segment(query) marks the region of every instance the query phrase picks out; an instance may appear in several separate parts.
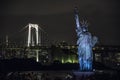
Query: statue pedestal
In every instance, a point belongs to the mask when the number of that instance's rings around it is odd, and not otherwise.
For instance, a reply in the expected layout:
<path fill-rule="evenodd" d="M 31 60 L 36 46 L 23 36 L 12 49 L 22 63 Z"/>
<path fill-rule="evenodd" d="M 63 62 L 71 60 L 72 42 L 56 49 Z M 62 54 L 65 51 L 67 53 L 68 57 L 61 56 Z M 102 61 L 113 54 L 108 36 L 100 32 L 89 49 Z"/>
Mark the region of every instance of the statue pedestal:
<path fill-rule="evenodd" d="M 74 80 L 92 80 L 90 79 L 94 80 L 93 79 L 94 72 L 84 72 L 78 71 L 74 71 L 73 73 L 76 79 Z"/>

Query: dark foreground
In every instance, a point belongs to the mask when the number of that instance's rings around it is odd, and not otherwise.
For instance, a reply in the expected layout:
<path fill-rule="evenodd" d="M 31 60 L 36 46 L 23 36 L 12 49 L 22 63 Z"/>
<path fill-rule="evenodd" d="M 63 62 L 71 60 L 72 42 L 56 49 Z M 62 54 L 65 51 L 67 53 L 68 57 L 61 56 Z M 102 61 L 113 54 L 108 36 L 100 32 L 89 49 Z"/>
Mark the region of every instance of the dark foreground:
<path fill-rule="evenodd" d="M 37 63 L 34 61 L 30 59 L 23 59 L 21 60 L 17 59 L 13 59 L 11 60 L 0 60 L 0 80 L 120 80 L 120 75 L 119 77 L 120 71 L 118 70 L 116 70 L 109 67 L 107 67 L 99 63 L 94 63 L 94 64 L 93 68 L 94 67 L 93 71 L 85 72 L 87 71 L 79 71 L 79 65 L 77 64 L 71 64 L 69 63 L 65 64 L 57 63 L 53 63 L 48 65 L 39 63 Z"/>
<path fill-rule="evenodd" d="M 101 70 L 100 72 L 100 69 L 97 73 L 97 71 L 93 72 L 86 72 L 70 71 L 23 71 L 19 72 L 21 71 L 11 72 L 4 72 L 0 73 L 0 80 L 120 80 L 119 74 L 115 71 L 103 71 Z"/>

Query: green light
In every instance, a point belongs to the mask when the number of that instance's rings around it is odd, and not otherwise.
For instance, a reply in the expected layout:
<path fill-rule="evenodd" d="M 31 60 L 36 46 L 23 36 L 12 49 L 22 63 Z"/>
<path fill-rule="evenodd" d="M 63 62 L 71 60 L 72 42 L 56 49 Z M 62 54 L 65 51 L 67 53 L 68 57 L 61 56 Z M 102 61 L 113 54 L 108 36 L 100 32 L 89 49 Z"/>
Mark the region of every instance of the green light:
<path fill-rule="evenodd" d="M 72 63 L 72 60 L 69 58 L 67 61 L 67 62 Z"/>
<path fill-rule="evenodd" d="M 63 57 L 62 59 L 62 63 L 65 63 Z"/>

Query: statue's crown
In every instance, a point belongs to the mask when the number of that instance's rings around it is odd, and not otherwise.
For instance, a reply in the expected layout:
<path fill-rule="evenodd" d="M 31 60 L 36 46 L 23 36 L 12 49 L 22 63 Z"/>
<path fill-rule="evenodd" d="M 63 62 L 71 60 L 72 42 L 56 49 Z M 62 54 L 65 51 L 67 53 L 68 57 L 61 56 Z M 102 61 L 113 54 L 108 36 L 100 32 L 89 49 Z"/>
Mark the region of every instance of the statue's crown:
<path fill-rule="evenodd" d="M 80 22 L 82 27 L 88 27 L 88 23 L 86 19 L 86 21 L 84 20 Z"/>

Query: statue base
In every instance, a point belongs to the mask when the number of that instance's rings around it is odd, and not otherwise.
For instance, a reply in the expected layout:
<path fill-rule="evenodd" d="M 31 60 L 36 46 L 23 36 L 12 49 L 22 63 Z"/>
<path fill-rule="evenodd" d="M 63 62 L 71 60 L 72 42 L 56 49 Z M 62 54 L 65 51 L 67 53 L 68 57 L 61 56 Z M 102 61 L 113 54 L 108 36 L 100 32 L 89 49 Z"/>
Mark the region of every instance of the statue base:
<path fill-rule="evenodd" d="M 93 71 L 85 72 L 87 71 L 80 72 L 82 71 L 74 71 L 73 73 L 75 77 L 75 80 L 86 80 L 90 79 L 91 80 L 93 77 L 95 73 Z"/>

